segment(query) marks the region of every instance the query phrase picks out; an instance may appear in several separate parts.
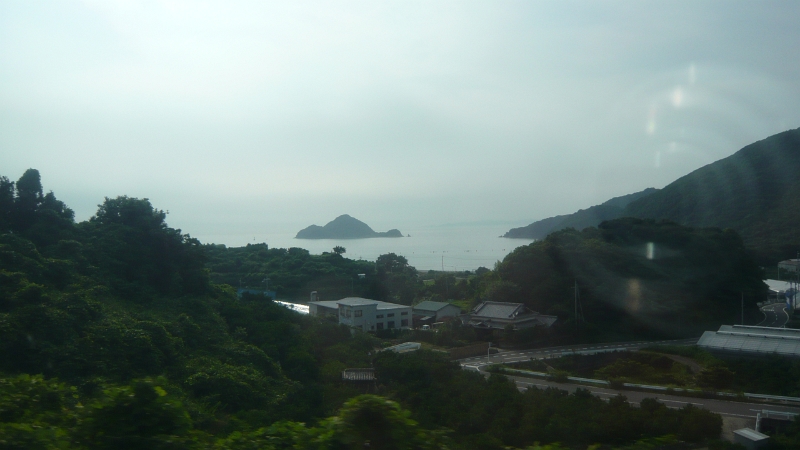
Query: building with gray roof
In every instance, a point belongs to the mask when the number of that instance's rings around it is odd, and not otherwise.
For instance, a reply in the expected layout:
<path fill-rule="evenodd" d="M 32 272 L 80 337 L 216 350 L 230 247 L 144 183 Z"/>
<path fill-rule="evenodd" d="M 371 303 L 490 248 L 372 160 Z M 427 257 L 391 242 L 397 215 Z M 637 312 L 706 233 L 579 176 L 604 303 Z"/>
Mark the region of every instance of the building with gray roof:
<path fill-rule="evenodd" d="M 744 428 L 733 431 L 734 437 L 734 442 L 743 446 L 748 450 L 755 450 L 766 446 L 769 441 L 769 436 L 749 428 Z"/>
<path fill-rule="evenodd" d="M 765 356 L 772 355 L 792 357 L 800 357 L 800 330 L 793 329 L 735 325 L 722 325 L 718 331 L 706 331 L 697 343 L 698 347 L 717 353 L 737 354 L 747 356 Z"/>
<path fill-rule="evenodd" d="M 430 301 L 424 301 L 412 307 L 414 316 L 418 316 L 420 321 L 425 322 L 438 322 L 447 317 L 458 317 L 461 313 L 461 309 L 457 306 L 451 303 Z"/>
<path fill-rule="evenodd" d="M 536 327 L 549 327 L 557 320 L 557 316 L 544 315 L 529 309 L 523 304 L 519 303 L 493 302 L 488 301 L 482 303 L 477 306 L 468 314 L 461 316 L 462 323 L 470 325 L 476 328 L 491 329 L 505 329 L 510 326 L 514 329 L 522 329 Z"/>

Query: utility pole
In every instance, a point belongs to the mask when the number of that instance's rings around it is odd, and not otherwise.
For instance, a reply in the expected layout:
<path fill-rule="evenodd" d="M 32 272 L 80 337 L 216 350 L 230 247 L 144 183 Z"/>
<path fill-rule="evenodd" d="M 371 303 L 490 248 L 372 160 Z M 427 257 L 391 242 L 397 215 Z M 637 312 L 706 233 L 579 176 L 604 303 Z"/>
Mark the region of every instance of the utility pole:
<path fill-rule="evenodd" d="M 794 267 L 794 272 L 797 276 L 797 282 L 794 286 L 794 295 L 792 295 L 792 314 L 794 314 L 794 311 L 797 307 L 797 291 L 800 287 L 800 272 L 799 268 L 796 263 Z M 800 264 L 800 250 L 797 254 L 797 263 Z"/>
<path fill-rule="evenodd" d="M 489 342 L 489 345 L 487 349 L 487 364 L 491 363 L 490 362 L 490 356 L 491 342 Z"/>
<path fill-rule="evenodd" d="M 577 280 L 575 280 L 574 287 L 574 301 L 575 319 L 576 333 L 578 330 L 578 293 Z"/>

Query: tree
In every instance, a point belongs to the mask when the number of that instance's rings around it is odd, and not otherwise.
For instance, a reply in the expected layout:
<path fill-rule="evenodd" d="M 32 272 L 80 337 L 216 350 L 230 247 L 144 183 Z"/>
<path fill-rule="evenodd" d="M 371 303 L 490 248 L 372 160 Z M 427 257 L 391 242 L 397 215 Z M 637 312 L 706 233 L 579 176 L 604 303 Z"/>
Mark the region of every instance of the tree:
<path fill-rule="evenodd" d="M 36 218 L 36 212 L 43 199 L 41 180 L 38 170 L 34 169 L 27 169 L 16 183 L 15 213 L 13 222 L 14 226 L 18 231 L 25 230 L 33 224 Z"/>
<path fill-rule="evenodd" d="M 407 259 L 405 257 L 391 253 L 380 255 L 376 260 L 377 268 L 379 272 L 400 273 L 409 268 Z"/>
<path fill-rule="evenodd" d="M 206 260 L 205 251 L 197 239 L 181 234 L 181 230 L 168 227 L 165 221 L 166 213 L 153 207 L 148 200 L 123 196 L 113 199 L 107 198 L 84 228 L 93 236 L 91 253 L 96 265 L 114 276 L 113 284 L 123 295 L 135 297 L 144 293 L 143 289 L 154 289 L 160 293 L 203 293 L 208 285 L 208 276 L 204 266 Z"/>
<path fill-rule="evenodd" d="M 333 248 L 333 252 L 338 255 L 342 255 L 342 254 L 346 253 L 346 249 L 342 246 L 336 246 Z"/>
<path fill-rule="evenodd" d="M 14 208 L 14 196 L 15 192 L 14 183 L 4 176 L 0 176 L 0 232 L 7 231 L 11 225 L 11 220 Z"/>
<path fill-rule="evenodd" d="M 361 395 L 346 402 L 340 411 L 339 415 L 329 419 L 321 426 L 333 430 L 335 436 L 349 448 L 356 449 L 367 448 L 381 450 L 439 448 L 435 434 L 420 428 L 416 422 L 410 418 L 409 411 L 402 409 L 396 402 L 374 395 Z"/>

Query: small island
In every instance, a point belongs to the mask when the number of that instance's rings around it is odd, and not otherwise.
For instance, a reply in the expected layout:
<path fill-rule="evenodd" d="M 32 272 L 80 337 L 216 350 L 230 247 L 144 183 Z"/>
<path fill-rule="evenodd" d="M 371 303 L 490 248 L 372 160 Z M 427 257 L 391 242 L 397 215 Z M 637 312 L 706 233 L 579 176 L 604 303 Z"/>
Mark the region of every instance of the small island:
<path fill-rule="evenodd" d="M 346 214 L 338 217 L 324 226 L 312 225 L 304 229 L 299 231 L 295 237 L 297 239 L 354 239 L 373 238 L 388 237 L 395 238 L 404 236 L 399 230 L 394 229 L 384 232 L 376 232 L 366 224 Z"/>

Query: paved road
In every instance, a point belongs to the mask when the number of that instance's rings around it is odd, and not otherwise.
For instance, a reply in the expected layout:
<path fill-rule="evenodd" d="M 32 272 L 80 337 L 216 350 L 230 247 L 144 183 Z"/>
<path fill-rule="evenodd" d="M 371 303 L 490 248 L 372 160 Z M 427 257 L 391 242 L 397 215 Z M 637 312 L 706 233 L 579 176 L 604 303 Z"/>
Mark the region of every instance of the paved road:
<path fill-rule="evenodd" d="M 653 341 L 645 341 L 614 343 L 592 344 L 584 344 L 524 350 L 501 350 L 497 353 L 488 356 L 482 356 L 463 359 L 458 361 L 464 366 L 470 366 L 474 368 L 487 364 L 510 363 L 542 358 L 559 357 L 565 354 L 592 354 L 602 352 L 633 350 L 657 344 L 678 345 L 694 345 L 698 339 L 692 339 Z"/>
<path fill-rule="evenodd" d="M 790 406 L 781 406 L 761 403 L 732 401 L 686 397 L 656 393 L 612 389 L 566 383 L 558 383 L 549 381 L 523 377 L 507 376 L 515 381 L 519 389 L 523 391 L 531 387 L 536 387 L 540 389 L 545 389 L 552 387 L 572 392 L 579 388 L 587 389 L 600 398 L 607 399 L 621 394 L 627 397 L 630 404 L 638 405 L 643 398 L 655 398 L 669 407 L 680 408 L 690 404 L 722 415 L 740 417 L 755 418 L 757 413 L 763 410 L 787 412 L 800 414 L 800 407 Z"/>
<path fill-rule="evenodd" d="M 756 326 L 772 327 L 781 328 L 788 322 L 789 318 L 788 314 L 785 309 L 787 305 L 784 303 L 777 303 L 765 306 L 760 309 L 765 314 L 765 319 Z"/>
<path fill-rule="evenodd" d="M 543 389 L 551 387 L 573 392 L 578 388 L 587 389 L 595 395 L 605 399 L 621 394 L 626 396 L 631 404 L 638 405 L 643 398 L 656 398 L 669 407 L 680 408 L 690 403 L 694 405 L 722 415 L 737 417 L 755 418 L 757 413 L 763 410 L 800 413 L 800 406 L 780 406 L 755 402 L 744 402 L 715 399 L 704 399 L 630 390 L 621 390 L 570 383 L 559 383 L 542 379 L 505 375 L 514 381 L 521 392 L 531 387 Z M 612 343 L 589 345 L 576 345 L 515 351 L 501 351 L 488 357 L 485 356 L 458 360 L 463 369 L 479 371 L 490 364 L 518 362 L 533 359 L 543 359 L 562 356 L 566 354 L 587 354 L 610 351 L 633 350 L 656 344 L 683 345 L 691 345 L 697 342 L 697 338 L 685 340 Z"/>

